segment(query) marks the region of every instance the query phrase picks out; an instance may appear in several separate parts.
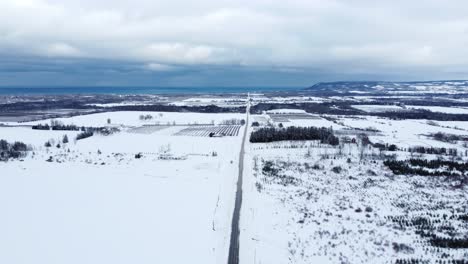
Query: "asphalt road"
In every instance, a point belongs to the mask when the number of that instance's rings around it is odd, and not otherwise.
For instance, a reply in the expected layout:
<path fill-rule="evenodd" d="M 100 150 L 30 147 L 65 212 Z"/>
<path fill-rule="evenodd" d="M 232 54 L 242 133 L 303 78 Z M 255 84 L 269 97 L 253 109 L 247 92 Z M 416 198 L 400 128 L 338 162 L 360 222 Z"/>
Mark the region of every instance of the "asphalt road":
<path fill-rule="evenodd" d="M 248 101 L 246 109 L 246 119 L 243 138 L 239 156 L 238 175 L 237 188 L 236 193 L 235 204 L 232 222 L 231 229 L 230 245 L 229 250 L 228 260 L 228 264 L 239 264 L 239 241 L 240 229 L 239 224 L 241 207 L 242 203 L 242 185 L 243 181 L 244 159 L 244 149 L 247 138 L 249 122 L 250 102 L 250 97 L 248 97 Z"/>

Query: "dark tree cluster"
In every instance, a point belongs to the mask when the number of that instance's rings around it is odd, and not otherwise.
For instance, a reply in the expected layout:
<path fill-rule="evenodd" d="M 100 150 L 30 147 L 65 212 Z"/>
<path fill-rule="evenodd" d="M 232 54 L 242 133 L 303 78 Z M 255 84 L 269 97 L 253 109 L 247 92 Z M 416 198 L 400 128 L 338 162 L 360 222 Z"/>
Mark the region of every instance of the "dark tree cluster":
<path fill-rule="evenodd" d="M 2 161 L 7 160 L 10 158 L 20 158 L 26 156 L 27 152 L 31 150 L 31 148 L 24 143 L 22 142 L 15 142 L 11 144 L 5 140 L 1 139 L 3 140 L 0 140 L 0 160 Z"/>
<path fill-rule="evenodd" d="M 373 147 L 378 149 L 382 151 L 396 151 L 400 149 L 394 144 L 391 144 L 373 143 L 372 144 Z"/>
<path fill-rule="evenodd" d="M 430 241 L 431 245 L 438 247 L 445 248 L 450 248 L 459 249 L 463 248 L 464 249 L 468 248 L 468 238 L 447 238 L 439 237 L 434 235 L 434 236 Z"/>
<path fill-rule="evenodd" d="M 94 135 L 94 132 L 92 131 L 85 131 L 80 133 L 76 136 L 76 140 L 80 140 L 83 139 L 88 138 Z"/>
<path fill-rule="evenodd" d="M 324 144 L 337 145 L 339 144 L 339 139 L 334 134 L 332 128 L 302 127 L 296 127 L 292 126 L 285 128 L 261 128 L 253 132 L 250 137 L 250 142 L 254 143 L 269 142 L 279 141 L 294 140 L 320 140 L 320 142 Z"/>
<path fill-rule="evenodd" d="M 395 174 L 400 175 L 409 175 L 432 176 L 463 176 L 468 169 L 468 163 L 451 161 L 437 160 L 415 159 L 411 159 L 403 161 L 393 160 L 387 160 L 383 163 Z"/>
<path fill-rule="evenodd" d="M 44 124 L 36 124 L 38 125 L 34 125 L 33 124 L 32 129 L 37 130 L 50 130 L 50 126 L 48 124 L 42 125 Z"/>

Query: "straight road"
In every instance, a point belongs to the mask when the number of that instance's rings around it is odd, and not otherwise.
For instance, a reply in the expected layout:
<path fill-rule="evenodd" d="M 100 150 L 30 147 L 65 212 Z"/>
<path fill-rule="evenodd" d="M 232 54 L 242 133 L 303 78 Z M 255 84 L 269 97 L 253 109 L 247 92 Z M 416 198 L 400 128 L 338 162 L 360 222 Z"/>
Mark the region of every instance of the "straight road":
<path fill-rule="evenodd" d="M 244 161 L 244 150 L 246 142 L 248 131 L 249 123 L 250 101 L 250 95 L 247 99 L 246 114 L 246 119 L 244 133 L 241 147 L 239 157 L 239 161 L 238 170 L 239 168 L 236 194 L 234 211 L 233 216 L 231 228 L 231 232 L 229 252 L 228 259 L 228 264 L 239 264 L 239 241 L 240 229 L 239 224 L 241 207 L 242 203 L 242 185 L 243 181 Z"/>

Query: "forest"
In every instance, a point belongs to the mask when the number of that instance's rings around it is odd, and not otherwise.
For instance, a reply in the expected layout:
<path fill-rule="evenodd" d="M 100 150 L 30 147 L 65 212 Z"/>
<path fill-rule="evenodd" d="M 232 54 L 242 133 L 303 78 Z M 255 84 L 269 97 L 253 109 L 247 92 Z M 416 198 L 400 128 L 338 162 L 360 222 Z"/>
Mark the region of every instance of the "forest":
<path fill-rule="evenodd" d="M 337 145 L 339 144 L 339 138 L 335 136 L 332 129 L 323 127 L 322 128 L 312 127 L 296 127 L 292 126 L 285 128 L 276 128 L 272 127 L 266 128 L 261 128 L 257 130 L 252 132 L 250 138 L 250 142 L 255 143 L 261 143 L 278 141 L 293 140 L 320 140 L 320 142 L 324 144 Z"/>

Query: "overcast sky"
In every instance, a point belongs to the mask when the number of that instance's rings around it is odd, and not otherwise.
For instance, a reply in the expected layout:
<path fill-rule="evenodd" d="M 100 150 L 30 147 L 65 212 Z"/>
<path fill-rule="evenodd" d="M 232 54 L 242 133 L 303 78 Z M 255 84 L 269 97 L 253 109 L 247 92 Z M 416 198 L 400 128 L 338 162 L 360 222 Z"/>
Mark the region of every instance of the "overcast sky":
<path fill-rule="evenodd" d="M 308 86 L 318 81 L 351 80 L 401 80 L 468 79 L 468 1 L 462 0 L 247 0 L 43 0 L 0 0 L 0 86 L 20 85 L 27 86 L 69 85 L 74 86 L 205 86 Z"/>

